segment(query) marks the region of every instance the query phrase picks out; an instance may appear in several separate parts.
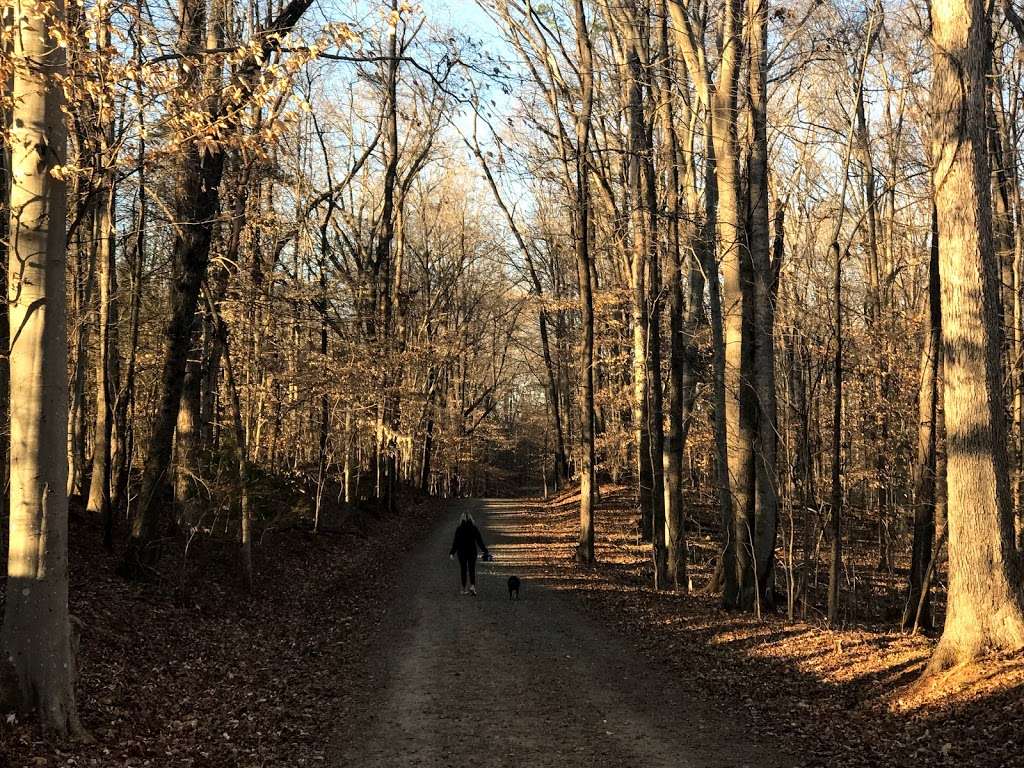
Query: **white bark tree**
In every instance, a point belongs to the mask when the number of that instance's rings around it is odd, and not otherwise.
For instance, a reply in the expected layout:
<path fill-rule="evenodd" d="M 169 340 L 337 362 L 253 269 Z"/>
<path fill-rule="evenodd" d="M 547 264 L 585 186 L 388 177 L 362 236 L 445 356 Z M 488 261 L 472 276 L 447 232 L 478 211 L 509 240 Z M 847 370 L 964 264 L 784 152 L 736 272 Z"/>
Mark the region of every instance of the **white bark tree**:
<path fill-rule="evenodd" d="M 13 103 L 11 126 L 12 164 L 8 296 L 11 326 L 10 359 L 11 404 L 10 471 L 10 541 L 5 611 L 0 646 L 16 682 L 15 699 L 23 709 L 36 709 L 45 728 L 59 735 L 81 733 L 74 696 L 75 668 L 68 605 L 67 519 L 67 341 L 65 311 L 66 199 L 59 168 L 66 153 L 66 130 L 62 110 L 63 93 L 59 80 L 65 69 L 65 53 L 51 32 L 64 18 L 63 0 L 41 5 L 30 0 L 14 0 Z"/>

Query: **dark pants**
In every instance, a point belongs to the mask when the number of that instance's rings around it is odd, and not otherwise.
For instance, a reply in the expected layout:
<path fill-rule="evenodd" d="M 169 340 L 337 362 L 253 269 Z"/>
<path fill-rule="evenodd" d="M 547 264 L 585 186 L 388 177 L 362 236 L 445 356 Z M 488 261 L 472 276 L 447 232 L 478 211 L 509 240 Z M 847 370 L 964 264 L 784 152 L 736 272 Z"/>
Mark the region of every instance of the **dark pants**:
<path fill-rule="evenodd" d="M 467 574 L 468 572 L 469 583 L 475 586 L 475 568 L 477 558 L 475 554 L 470 557 L 460 554 L 458 555 L 461 573 L 461 584 L 465 590 L 467 583 Z"/>

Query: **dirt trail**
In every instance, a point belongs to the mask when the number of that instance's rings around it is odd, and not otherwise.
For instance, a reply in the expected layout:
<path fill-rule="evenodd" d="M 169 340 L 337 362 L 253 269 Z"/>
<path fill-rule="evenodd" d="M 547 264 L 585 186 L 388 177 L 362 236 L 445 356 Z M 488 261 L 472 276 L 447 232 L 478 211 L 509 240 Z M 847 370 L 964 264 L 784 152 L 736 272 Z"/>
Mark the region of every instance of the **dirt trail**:
<path fill-rule="evenodd" d="M 448 517 L 403 566 L 401 586 L 381 641 L 386 684 L 372 695 L 373 724 L 357 733 L 346 733 L 337 750 L 336 765 L 366 768 L 405 766 L 520 766 L 527 768 L 702 766 L 783 766 L 789 762 L 751 742 L 740 723 L 731 723 L 688 699 L 661 668 L 653 668 L 617 636 L 576 609 L 570 597 L 546 586 L 536 569 L 526 571 L 531 542 L 516 502 L 471 500 L 453 504 Z M 496 561 L 478 564 L 478 597 L 460 596 L 457 565 L 446 558 L 458 514 L 471 510 Z M 534 574 L 524 581 L 522 600 L 509 602 L 505 580 L 512 572 Z"/>

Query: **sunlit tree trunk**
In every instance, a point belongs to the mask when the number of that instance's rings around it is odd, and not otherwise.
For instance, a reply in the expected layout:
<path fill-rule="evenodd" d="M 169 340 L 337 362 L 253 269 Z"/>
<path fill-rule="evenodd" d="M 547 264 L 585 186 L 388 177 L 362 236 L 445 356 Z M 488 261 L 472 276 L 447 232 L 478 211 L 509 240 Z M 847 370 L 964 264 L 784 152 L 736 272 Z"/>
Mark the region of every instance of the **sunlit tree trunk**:
<path fill-rule="evenodd" d="M 774 341 L 775 309 L 779 264 L 770 254 L 767 119 L 767 0 L 751 0 L 748 16 L 749 66 L 750 147 L 747 178 L 749 209 L 746 231 L 752 271 L 752 335 L 753 389 L 750 408 L 755 411 L 756 435 L 754 444 L 756 488 L 756 505 L 752 539 L 752 563 L 755 570 L 749 577 L 740 606 L 748 610 L 765 602 L 772 604 L 774 592 L 774 570 L 778 508 L 776 461 L 777 451 L 777 416 Z"/>
<path fill-rule="evenodd" d="M 946 626 L 929 666 L 929 673 L 972 659 L 989 650 L 1017 651 L 1024 647 L 1024 615 L 1020 585 L 1020 557 L 1014 545 L 1014 529 L 1006 451 L 1006 433 L 1002 391 L 1001 336 L 999 325 L 999 268 L 993 246 L 989 164 L 986 146 L 985 107 L 991 25 L 987 7 L 981 0 L 939 0 L 933 3 L 932 160 L 939 243 L 947 462 L 949 585 Z"/>
<path fill-rule="evenodd" d="M 669 0 L 668 8 L 672 21 L 673 37 L 682 55 L 699 99 L 705 110 L 704 137 L 704 225 L 695 264 L 707 281 L 713 356 L 713 429 L 715 449 L 715 473 L 722 534 L 722 548 L 712 578 L 705 588 L 709 592 L 725 591 L 726 572 L 733 578 L 735 571 L 735 551 L 731 533 L 735 504 L 731 488 L 729 455 L 726 335 L 719 267 L 716 256 L 720 240 L 719 227 L 723 225 L 733 239 L 722 243 L 723 253 L 727 242 L 736 247 L 738 232 L 738 174 L 735 117 L 736 98 L 741 50 L 737 50 L 742 3 L 731 2 L 727 7 L 726 22 L 729 34 L 722 37 L 722 58 L 717 86 L 713 85 L 703 46 L 704 28 L 694 25 L 680 0 Z M 727 220 L 723 222 L 719 202 L 720 179 L 717 154 L 720 149 L 726 153 L 725 174 Z M 697 187 L 692 182 L 688 188 L 692 197 Z M 697 287 L 696 281 L 691 279 L 691 290 Z"/>
<path fill-rule="evenodd" d="M 724 418 L 731 515 L 723 561 L 725 583 L 723 597 L 725 605 L 738 608 L 742 601 L 740 574 L 749 573 L 751 541 L 753 537 L 755 472 L 753 448 L 754 431 L 748 401 L 744 394 L 749 385 L 742 375 L 750 369 L 743 358 L 749 358 L 749 331 L 745 345 L 743 328 L 751 323 L 749 302 L 744 300 L 746 272 L 742 243 L 742 208 L 740 196 L 740 174 L 736 119 L 738 78 L 743 55 L 742 32 L 744 0 L 729 0 L 725 9 L 719 81 L 711 104 L 712 130 L 717 168 L 717 221 L 716 234 L 723 278 L 722 293 L 724 343 Z"/>
<path fill-rule="evenodd" d="M 12 153 L 10 202 L 8 294 L 11 326 L 17 330 L 10 343 L 11 421 L 10 454 L 10 532 L 5 612 L 0 640 L 1 660 L 11 665 L 18 689 L 16 698 L 24 709 L 36 709 L 44 727 L 60 736 L 81 731 L 74 697 L 75 663 L 68 607 L 67 517 L 67 345 L 65 307 L 66 210 L 65 187 L 58 168 L 65 162 L 66 130 L 62 112 L 63 92 L 59 80 L 65 72 L 65 54 L 50 32 L 64 20 L 64 4 L 59 0 L 46 7 L 15 0 L 13 10 L 14 35 L 11 140 Z"/>

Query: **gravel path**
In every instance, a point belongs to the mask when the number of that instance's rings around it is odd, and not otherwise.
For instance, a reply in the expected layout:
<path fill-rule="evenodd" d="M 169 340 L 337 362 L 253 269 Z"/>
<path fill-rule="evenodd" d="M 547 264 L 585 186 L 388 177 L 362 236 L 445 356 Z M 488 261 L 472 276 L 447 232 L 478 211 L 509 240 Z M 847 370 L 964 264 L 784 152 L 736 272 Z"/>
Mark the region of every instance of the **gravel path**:
<path fill-rule="evenodd" d="M 514 502 L 470 500 L 452 504 L 447 522 L 437 528 L 403 566 L 402 587 L 380 642 L 386 683 L 372 695 L 373 724 L 339 744 L 336 765 L 375 768 L 406 766 L 512 766 L 525 768 L 738 766 L 765 767 L 786 765 L 769 750 L 750 743 L 741 728 L 687 699 L 662 670 L 652 668 L 621 639 L 574 608 L 571 597 L 544 586 L 542 579 L 524 580 L 522 600 L 510 603 L 505 583 L 529 542 Z M 457 565 L 446 558 L 457 518 L 466 508 L 472 512 L 497 561 L 478 564 L 478 597 L 460 596 Z"/>

